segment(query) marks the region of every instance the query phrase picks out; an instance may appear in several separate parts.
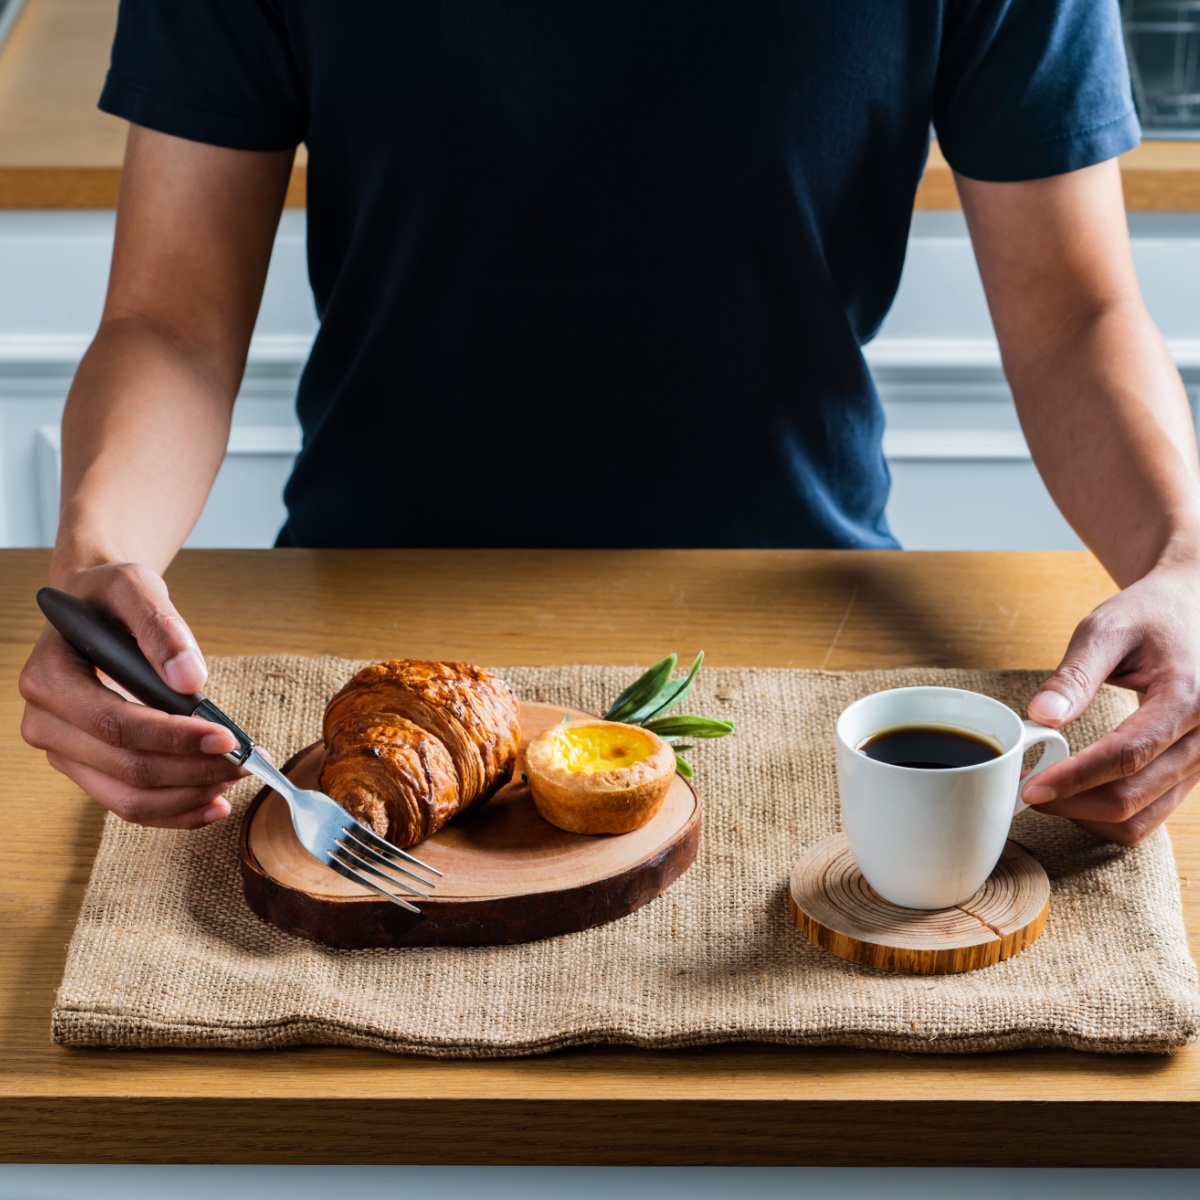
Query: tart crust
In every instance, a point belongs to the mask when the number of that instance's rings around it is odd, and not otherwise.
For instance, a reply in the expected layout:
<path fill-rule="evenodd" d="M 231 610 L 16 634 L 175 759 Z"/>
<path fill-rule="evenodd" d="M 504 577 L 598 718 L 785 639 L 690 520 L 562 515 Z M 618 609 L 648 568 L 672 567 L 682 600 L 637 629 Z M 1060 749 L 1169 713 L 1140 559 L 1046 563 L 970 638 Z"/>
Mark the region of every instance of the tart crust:
<path fill-rule="evenodd" d="M 670 745 L 649 730 L 616 722 L 592 721 L 548 728 L 531 740 L 525 755 L 525 771 L 535 805 L 547 821 L 569 832 L 584 834 L 617 834 L 631 831 L 649 822 L 659 812 L 675 772 L 675 755 Z M 571 770 L 565 764 L 569 755 L 563 743 L 576 731 L 608 730 L 647 753 L 637 761 L 601 770 Z"/>

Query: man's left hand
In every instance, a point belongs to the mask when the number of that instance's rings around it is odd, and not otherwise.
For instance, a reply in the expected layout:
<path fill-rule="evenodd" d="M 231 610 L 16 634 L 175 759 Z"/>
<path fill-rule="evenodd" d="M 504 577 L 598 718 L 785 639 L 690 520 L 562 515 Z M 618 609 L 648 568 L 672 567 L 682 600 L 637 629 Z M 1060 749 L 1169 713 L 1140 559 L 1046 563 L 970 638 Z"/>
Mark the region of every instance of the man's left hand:
<path fill-rule="evenodd" d="M 1029 704 L 1030 718 L 1056 729 L 1081 715 L 1104 682 L 1136 690 L 1141 696 L 1140 708 L 1116 729 L 1090 747 L 1036 776 L 1022 797 L 1043 812 L 1063 816 L 1106 839 L 1131 847 L 1144 839 L 1168 817 L 1200 779 L 1200 567 L 1159 567 L 1098 607 L 1076 629 L 1062 663 Z"/>

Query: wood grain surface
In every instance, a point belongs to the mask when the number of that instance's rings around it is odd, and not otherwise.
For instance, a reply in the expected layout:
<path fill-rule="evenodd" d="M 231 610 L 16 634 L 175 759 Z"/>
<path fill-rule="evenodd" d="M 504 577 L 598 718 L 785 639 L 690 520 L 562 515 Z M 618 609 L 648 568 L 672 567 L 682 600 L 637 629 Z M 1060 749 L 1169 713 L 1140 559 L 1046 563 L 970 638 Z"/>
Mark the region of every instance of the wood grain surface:
<path fill-rule="evenodd" d="M 1012 957 L 1033 943 L 1045 928 L 1050 905 L 1050 883 L 1046 872 L 1034 857 L 1010 840 L 990 878 L 973 898 L 955 907 L 925 912 L 898 907 L 879 896 L 867 883 L 857 865 L 845 833 L 837 833 L 812 846 L 794 866 L 789 883 L 789 899 L 793 920 L 810 941 L 841 957 L 878 969 L 913 974 L 949 974 L 979 969 Z"/>
<path fill-rule="evenodd" d="M 670 886 L 695 860 L 701 832 L 701 806 L 689 783 L 676 774 L 657 814 L 642 827 L 618 836 L 583 836 L 554 827 L 540 815 L 521 776 L 528 739 L 568 717 L 587 721 L 592 714 L 537 702 L 520 704 L 521 752 L 512 780 L 483 806 L 448 824 L 410 851 L 443 875 L 427 898 L 414 899 L 421 912 L 418 917 L 333 871 L 304 850 L 295 834 L 288 806 L 278 794 L 266 787 L 255 797 L 243 820 L 240 842 L 243 891 L 253 911 L 288 932 L 340 948 L 368 947 L 514 944 L 578 931 L 627 916 Z M 294 756 L 282 770 L 300 788 L 317 789 L 325 749 L 319 742 Z"/>
<path fill-rule="evenodd" d="M 334 1047 L 271 1052 L 87 1051 L 56 1047 L 49 1041 L 49 1013 L 101 828 L 102 813 L 19 739 L 18 671 L 43 624 L 33 600 L 49 561 L 45 551 L 0 553 L 0 880 L 0 1160 L 15 1161 L 626 1163 L 1200 1166 L 1200 1046 L 1166 1057 L 1114 1057 L 1058 1051 L 963 1057 L 732 1046 L 664 1054 L 600 1048 L 511 1061 L 430 1061 Z M 1049 669 L 1058 662 L 1075 623 L 1115 589 L 1088 555 L 847 552 L 415 552 L 411 551 L 185 551 L 167 576 L 173 597 L 209 654 L 282 653 L 464 658 L 495 666 L 579 662 L 649 664 L 671 649 L 686 657 L 703 647 L 712 664 L 849 669 L 910 666 Z M 1193 798 L 1171 817 L 1193 956 L 1200 952 L 1200 823 Z"/>
<path fill-rule="evenodd" d="M 113 208 L 117 202 L 126 124 L 96 109 L 109 58 L 119 0 L 29 0 L 0 55 L 0 209 Z M 1200 209 L 1200 142 L 1148 142 L 1122 159 L 1127 207 L 1134 211 L 1194 211 Z M 916 201 L 917 209 L 955 209 L 960 205 L 951 172 L 935 143 Z M 307 159 L 301 147 L 287 197 L 288 207 L 302 207 L 305 202 Z"/>

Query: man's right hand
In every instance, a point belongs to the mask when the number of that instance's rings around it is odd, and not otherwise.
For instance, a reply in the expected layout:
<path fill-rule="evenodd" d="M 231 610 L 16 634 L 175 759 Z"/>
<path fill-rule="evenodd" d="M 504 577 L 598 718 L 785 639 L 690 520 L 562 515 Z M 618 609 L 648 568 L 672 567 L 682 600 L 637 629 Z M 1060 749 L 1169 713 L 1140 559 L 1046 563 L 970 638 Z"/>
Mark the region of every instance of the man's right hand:
<path fill-rule="evenodd" d="M 194 829 L 230 815 L 224 791 L 244 773 L 222 755 L 238 747 L 231 731 L 197 718 L 169 715 L 126 698 L 102 683 L 95 670 L 49 625 L 37 642 L 21 674 L 19 688 L 26 705 L 21 734 L 29 744 L 46 752 L 48 761 L 108 809 L 127 821 L 151 827 Z M 147 566 L 124 563 L 98 566 L 74 573 L 64 586 L 127 628 L 162 679 L 178 692 L 191 693 L 203 688 L 208 673 L 194 637 L 170 602 L 164 580 Z"/>
<path fill-rule="evenodd" d="M 108 291 L 99 330 L 76 372 L 63 414 L 60 522 L 49 582 L 91 602 L 129 630 L 159 674 L 174 689 L 190 693 L 203 687 L 207 673 L 194 638 L 171 604 L 161 576 L 196 523 L 220 467 L 294 159 L 293 150 L 257 152 L 212 146 L 133 125 L 129 129 Z M 154 827 L 197 828 L 230 813 L 222 793 L 242 772 L 222 755 L 237 744 L 230 731 L 195 718 L 167 715 L 129 700 L 108 687 L 53 629 L 45 630 L 34 649 L 19 682 L 27 707 L 21 732 L 30 745 L 46 750 L 49 761 L 107 808 L 127 820 Z"/>

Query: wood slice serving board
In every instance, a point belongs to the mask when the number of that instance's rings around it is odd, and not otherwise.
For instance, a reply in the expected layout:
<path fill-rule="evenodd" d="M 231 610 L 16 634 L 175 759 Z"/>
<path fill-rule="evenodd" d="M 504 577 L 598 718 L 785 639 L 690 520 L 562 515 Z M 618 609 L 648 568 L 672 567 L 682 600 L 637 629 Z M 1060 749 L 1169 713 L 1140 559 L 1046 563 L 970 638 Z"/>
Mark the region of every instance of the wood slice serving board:
<path fill-rule="evenodd" d="M 793 868 L 789 889 L 792 917 L 808 939 L 839 956 L 872 967 L 913 974 L 949 974 L 986 967 L 1013 956 L 1033 943 L 1044 929 L 1049 912 L 1050 886 L 1045 870 L 1028 852 L 1010 839 L 991 877 L 974 897 L 958 907 L 932 911 L 901 908 L 882 899 L 863 879 L 844 833 L 836 834 L 811 847 Z"/>
<path fill-rule="evenodd" d="M 240 847 L 244 895 L 253 912 L 288 932 L 339 948 L 513 944 L 578 931 L 626 916 L 665 890 L 695 861 L 701 829 L 701 803 L 689 785 L 677 774 L 657 815 L 644 827 L 623 835 L 583 836 L 562 831 L 542 819 L 520 778 L 527 739 L 564 718 L 593 719 L 588 713 L 537 703 L 521 703 L 522 747 L 514 779 L 481 809 L 445 827 L 411 851 L 444 874 L 430 900 L 418 900 L 421 916 L 413 915 L 327 868 L 306 852 L 295 837 L 286 803 L 268 787 L 256 795 L 242 821 Z M 317 788 L 323 746 L 317 742 L 286 763 L 283 772 L 301 788 Z"/>

